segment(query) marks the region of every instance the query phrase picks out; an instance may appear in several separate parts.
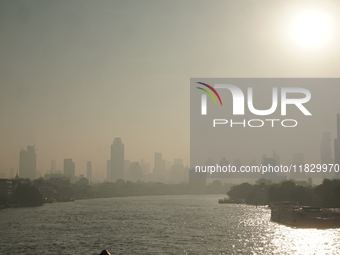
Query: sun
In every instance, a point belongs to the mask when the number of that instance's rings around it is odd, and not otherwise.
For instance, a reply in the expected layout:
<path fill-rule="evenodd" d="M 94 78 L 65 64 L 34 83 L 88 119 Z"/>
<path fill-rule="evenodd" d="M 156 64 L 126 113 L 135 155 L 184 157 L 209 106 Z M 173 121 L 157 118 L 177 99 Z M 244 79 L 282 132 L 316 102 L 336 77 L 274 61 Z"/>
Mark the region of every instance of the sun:
<path fill-rule="evenodd" d="M 313 48 L 323 46 L 329 42 L 331 37 L 332 29 L 332 23 L 329 15 L 324 13 L 312 12 L 304 13 L 299 15 L 294 19 L 292 19 L 291 28 L 290 30 L 292 38 L 297 44 L 303 47 L 309 48 Z"/>

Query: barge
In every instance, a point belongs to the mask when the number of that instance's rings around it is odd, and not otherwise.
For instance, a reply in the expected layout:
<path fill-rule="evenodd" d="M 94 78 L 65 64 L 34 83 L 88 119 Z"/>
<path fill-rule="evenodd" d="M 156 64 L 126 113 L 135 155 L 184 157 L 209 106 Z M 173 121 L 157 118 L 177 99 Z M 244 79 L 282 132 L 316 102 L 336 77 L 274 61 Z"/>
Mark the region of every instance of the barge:
<path fill-rule="evenodd" d="M 316 206 L 300 206 L 295 202 L 286 201 L 284 202 L 280 202 L 274 203 L 270 206 L 271 210 L 271 220 L 278 223 L 294 227 L 301 228 L 317 228 L 321 229 L 330 228 L 340 228 L 340 209 L 336 208 L 323 208 Z"/>

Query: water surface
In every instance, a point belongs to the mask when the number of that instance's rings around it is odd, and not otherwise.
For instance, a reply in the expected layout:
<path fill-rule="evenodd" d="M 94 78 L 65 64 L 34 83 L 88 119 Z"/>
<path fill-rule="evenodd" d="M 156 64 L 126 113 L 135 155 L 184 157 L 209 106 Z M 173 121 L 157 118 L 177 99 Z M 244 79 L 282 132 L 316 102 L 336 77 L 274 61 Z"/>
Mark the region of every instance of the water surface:
<path fill-rule="evenodd" d="M 245 205 L 218 204 L 217 200 L 220 196 L 169 196 L 135 197 L 83 200 L 74 202 L 47 204 L 41 207 L 8 209 L 0 211 L 0 254 L 72 254 L 91 255 L 99 254 L 101 250 L 106 249 L 113 254 L 279 254 L 340 254 L 340 229 L 319 230 L 315 229 L 296 229 L 277 224 L 270 221 L 270 211 L 264 207 L 257 207 Z"/>

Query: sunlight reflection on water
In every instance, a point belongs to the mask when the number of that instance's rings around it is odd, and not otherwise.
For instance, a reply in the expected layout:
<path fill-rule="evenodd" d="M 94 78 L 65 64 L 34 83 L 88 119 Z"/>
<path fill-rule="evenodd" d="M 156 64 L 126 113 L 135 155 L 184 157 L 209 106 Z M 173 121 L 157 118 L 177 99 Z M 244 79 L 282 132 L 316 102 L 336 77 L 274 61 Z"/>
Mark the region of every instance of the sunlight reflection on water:
<path fill-rule="evenodd" d="M 85 200 L 68 203 L 56 203 L 34 208 L 20 208 L 0 211 L 0 255 L 13 254 L 13 249 L 19 254 L 76 254 L 97 255 L 102 249 L 107 249 L 113 254 L 188 254 L 192 255 L 203 254 L 340 254 L 340 229 L 319 230 L 315 229 L 297 229 L 284 226 L 270 221 L 270 212 L 267 208 L 244 205 L 218 204 L 217 200 L 220 196 L 211 196 L 181 196 L 135 197 Z"/>
<path fill-rule="evenodd" d="M 287 251 L 294 252 L 294 254 L 340 254 L 340 246 L 339 241 L 340 231 L 337 229 L 322 230 L 316 229 L 297 229 L 283 226 L 279 226 L 281 227 L 275 228 L 275 232 L 273 236 L 272 243 L 276 248 L 273 252 L 280 254 L 288 254 Z"/>

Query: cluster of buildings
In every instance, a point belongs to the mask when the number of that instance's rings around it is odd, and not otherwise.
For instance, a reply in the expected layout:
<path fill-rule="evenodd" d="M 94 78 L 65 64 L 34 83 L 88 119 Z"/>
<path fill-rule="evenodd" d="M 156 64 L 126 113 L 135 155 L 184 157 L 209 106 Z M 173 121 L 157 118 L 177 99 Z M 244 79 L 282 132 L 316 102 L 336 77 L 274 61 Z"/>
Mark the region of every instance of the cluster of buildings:
<path fill-rule="evenodd" d="M 146 162 L 143 160 L 140 162 L 136 161 L 132 162 L 124 157 L 124 145 L 121 138 L 115 138 L 111 146 L 111 158 L 107 162 L 107 168 L 106 170 L 107 176 L 106 180 L 110 182 L 115 182 L 120 179 L 123 180 L 133 181 L 134 182 L 139 180 L 142 181 L 151 181 L 169 183 L 175 183 L 188 182 L 189 178 L 189 168 L 184 166 L 182 159 L 175 159 L 173 162 L 164 160 L 162 157 L 162 153 L 154 153 L 154 167 L 152 171 L 151 170 L 150 163 Z"/>
<path fill-rule="evenodd" d="M 175 159 L 173 162 L 164 160 L 162 157 L 162 153 L 155 153 L 154 158 L 154 167 L 151 172 L 150 163 L 143 160 L 139 161 L 132 161 L 125 159 L 124 150 L 124 144 L 121 138 L 114 138 L 111 148 L 110 158 L 107 162 L 106 175 L 105 181 L 110 182 L 116 182 L 117 180 L 132 181 L 152 181 L 168 183 L 175 183 L 188 182 L 189 174 L 189 168 L 184 166 L 182 159 Z M 42 177 L 41 172 L 37 170 L 37 158 L 35 146 L 27 146 L 27 149 L 21 149 L 19 157 L 19 170 L 16 174 L 13 167 L 9 172 L 9 177 L 13 178 L 16 176 L 22 179 L 29 179 L 33 180 Z M 65 177 L 70 178 L 71 182 L 74 183 L 85 177 L 91 182 L 96 182 L 93 177 L 92 162 L 87 160 L 86 169 L 86 177 L 82 174 L 78 176 L 76 174 L 76 165 L 72 158 L 63 159 L 63 170 L 56 170 L 56 160 L 51 160 L 51 168 L 44 176 L 46 180 L 52 177 L 60 178 Z"/>
<path fill-rule="evenodd" d="M 221 172 L 215 171 L 206 175 L 212 178 L 242 178 L 257 179 L 261 178 L 272 179 L 282 178 L 295 179 L 308 179 L 311 183 L 311 178 L 320 179 L 328 178 L 329 179 L 333 178 L 340 179 L 340 112 L 337 115 L 337 138 L 334 139 L 334 155 L 332 152 L 332 140 L 330 132 L 324 132 L 322 138 L 320 145 L 320 154 L 321 164 L 318 164 L 319 160 L 315 162 L 305 162 L 304 155 L 303 153 L 298 153 L 292 154 L 292 161 L 285 165 L 289 170 L 286 172 L 282 171 L 272 172 L 262 172 L 259 166 L 271 166 L 278 170 L 283 169 L 280 160 L 280 156 L 273 150 L 272 155 L 263 154 L 259 164 L 254 158 L 249 164 L 245 164 L 239 159 L 234 160 L 231 162 L 224 158 L 220 159 L 219 161 L 215 161 L 211 158 L 207 159 L 204 165 L 209 166 L 224 167 L 233 166 L 236 172 L 229 172 L 231 171 Z M 197 171 L 199 174 L 193 173 L 189 175 L 198 178 L 204 176 L 208 171 L 203 166 L 199 166 Z M 254 171 L 246 172 L 239 171 L 246 166 L 250 167 L 246 169 L 254 169 Z"/>
<path fill-rule="evenodd" d="M 154 153 L 154 162 L 152 171 L 149 162 L 142 161 L 131 161 L 125 158 L 125 151 L 124 144 L 121 138 L 114 138 L 111 148 L 110 158 L 107 162 L 105 182 L 117 182 L 117 180 L 132 181 L 143 181 L 147 182 L 150 181 L 168 183 L 182 183 L 191 181 L 195 178 L 189 170 L 189 166 L 184 166 L 183 159 L 175 159 L 173 162 L 164 160 L 161 153 Z M 19 157 L 19 170 L 16 174 L 17 177 L 34 180 L 42 176 L 37 169 L 37 160 L 35 145 L 27 146 L 27 150 L 21 149 Z M 330 132 L 324 132 L 320 146 L 321 164 L 340 164 L 340 114 L 337 114 L 337 137 L 334 141 L 334 158 L 332 152 L 332 141 Z M 57 170 L 55 160 L 51 160 L 51 171 L 44 176 L 47 180 L 51 177 L 68 177 L 74 183 L 85 177 L 84 175 L 76 176 L 76 170 L 75 163 L 72 158 L 66 158 L 63 163 L 63 170 Z M 274 150 L 272 156 L 262 155 L 261 164 L 265 165 L 280 166 L 280 158 Z M 293 154 L 292 164 L 297 166 L 305 164 L 303 153 Z M 92 162 L 87 160 L 86 177 L 90 183 L 94 180 L 93 175 Z M 308 178 L 310 176 L 304 172 L 297 172 L 287 178 Z M 340 171 L 331 173 L 333 176 L 322 174 L 316 178 L 340 178 Z M 231 164 L 224 158 L 218 164 L 222 166 Z M 237 167 L 242 165 L 241 160 L 235 160 L 232 164 Z M 265 178 L 278 178 L 280 174 L 273 173 Z M 265 176 L 255 175 L 247 174 L 248 178 L 261 178 Z M 14 168 L 10 168 L 10 178 L 14 178 L 15 175 Z M 205 165 L 216 165 L 210 158 Z M 6 179 L 0 179 L 3 182 L 1 186 L 4 191 Z M 258 165 L 254 159 L 249 165 Z M 200 180 L 201 184 L 206 183 L 206 180 Z"/>

